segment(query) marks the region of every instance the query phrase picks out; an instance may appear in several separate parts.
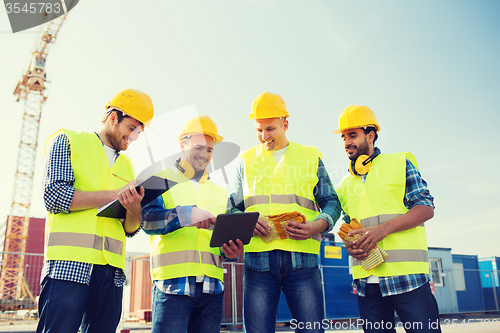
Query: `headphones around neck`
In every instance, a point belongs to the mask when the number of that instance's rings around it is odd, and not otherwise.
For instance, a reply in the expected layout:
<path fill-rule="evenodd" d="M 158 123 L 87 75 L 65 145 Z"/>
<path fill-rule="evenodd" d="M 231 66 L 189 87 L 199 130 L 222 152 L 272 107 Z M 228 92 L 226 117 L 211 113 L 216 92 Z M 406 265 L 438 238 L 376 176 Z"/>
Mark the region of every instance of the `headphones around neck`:
<path fill-rule="evenodd" d="M 175 162 L 175 167 L 185 175 L 188 179 L 192 179 L 195 175 L 195 171 L 191 164 L 187 161 L 179 159 Z M 206 182 L 208 179 L 208 174 L 205 169 L 202 175 L 198 182 L 201 183 Z"/>
<path fill-rule="evenodd" d="M 374 153 L 370 156 L 365 155 L 365 154 L 358 156 L 356 160 L 351 160 L 351 162 L 349 165 L 349 171 L 353 176 L 360 177 L 363 175 L 367 174 L 371 166 L 372 160 L 380 154 L 378 149 L 376 149 Z"/>

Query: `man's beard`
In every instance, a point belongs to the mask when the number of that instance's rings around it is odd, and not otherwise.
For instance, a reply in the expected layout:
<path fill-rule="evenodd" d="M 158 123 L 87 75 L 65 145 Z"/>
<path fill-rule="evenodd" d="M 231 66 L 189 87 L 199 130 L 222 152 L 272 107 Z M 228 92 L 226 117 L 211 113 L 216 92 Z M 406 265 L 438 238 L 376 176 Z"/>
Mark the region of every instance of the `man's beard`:
<path fill-rule="evenodd" d="M 118 128 L 118 124 L 116 124 L 114 128 L 115 131 L 110 132 L 112 133 L 107 133 L 107 137 L 113 149 L 114 149 L 117 151 L 126 150 L 128 146 L 128 145 L 123 149 L 120 147 L 123 136 L 119 136 L 118 137 L 116 133 L 118 133 L 118 136 L 119 134 Z"/>
<path fill-rule="evenodd" d="M 369 148 L 367 140 L 365 138 L 365 141 L 361 144 L 362 145 L 356 146 L 356 150 L 357 154 L 350 156 L 349 157 L 350 160 L 355 160 L 361 155 L 369 155 Z"/>

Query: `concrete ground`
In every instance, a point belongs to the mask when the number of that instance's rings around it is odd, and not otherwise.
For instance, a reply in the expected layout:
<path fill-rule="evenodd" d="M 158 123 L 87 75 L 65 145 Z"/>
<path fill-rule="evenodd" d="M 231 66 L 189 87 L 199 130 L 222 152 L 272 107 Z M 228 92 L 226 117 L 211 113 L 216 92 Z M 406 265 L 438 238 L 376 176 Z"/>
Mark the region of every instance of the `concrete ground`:
<path fill-rule="evenodd" d="M 440 323 L 443 332 L 464 333 L 495 333 L 500 332 L 500 313 L 490 314 L 482 314 L 466 314 L 450 316 L 442 316 Z M 22 332 L 31 333 L 35 333 L 37 324 L 36 320 L 27 320 L 21 321 L 1 319 L 0 324 L 0 332 L 14 332 L 18 333 Z M 322 325 L 326 332 L 347 331 L 350 333 L 363 333 L 361 327 L 357 327 L 357 319 L 349 320 L 333 321 L 329 323 L 323 321 Z M 138 322 L 124 322 L 117 328 L 117 333 L 136 333 L 151 332 L 151 325 Z M 294 332 L 294 325 L 279 323 L 275 332 L 290 333 Z M 222 326 L 220 332 L 242 332 L 241 325 Z M 400 322 L 395 330 L 399 333 L 404 333 L 405 331 Z"/>

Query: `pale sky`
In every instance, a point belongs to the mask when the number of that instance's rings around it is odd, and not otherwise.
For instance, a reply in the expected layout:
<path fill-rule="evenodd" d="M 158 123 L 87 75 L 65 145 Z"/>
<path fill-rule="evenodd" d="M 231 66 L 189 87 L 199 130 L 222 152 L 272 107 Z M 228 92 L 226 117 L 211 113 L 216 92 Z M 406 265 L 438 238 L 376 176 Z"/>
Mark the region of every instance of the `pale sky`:
<path fill-rule="evenodd" d="M 270 91 L 282 95 L 290 112 L 288 140 L 319 147 L 335 188 L 347 172 L 348 160 L 340 137 L 330 133 L 338 128 L 338 116 L 350 104 L 366 105 L 374 111 L 381 127 L 377 146 L 385 153 L 411 151 L 416 157 L 421 172 L 435 200 L 435 217 L 426 223 L 429 246 L 450 248 L 456 254 L 476 254 L 481 257 L 500 256 L 498 237 L 500 233 L 500 181 L 495 173 L 500 162 L 500 154 L 497 150 L 500 96 L 500 2 L 494 0 L 390 1 L 284 1 L 168 1 L 84 0 L 69 13 L 47 60 L 46 69 L 51 82 L 48 86 L 49 98 L 43 107 L 31 209 L 31 216 L 44 217 L 45 213 L 41 195 L 43 144 L 47 136 L 60 128 L 87 131 L 97 130 L 106 104 L 116 91 L 129 87 L 143 90 L 152 97 L 158 119 L 152 123 L 151 141 L 163 137 L 165 142 L 154 150 L 155 159 L 178 150 L 177 136 L 185 119 L 194 114 L 206 114 L 216 122 L 221 136 L 245 150 L 257 144 L 253 122 L 248 119 L 252 100 L 261 92 Z M 5 10 L 0 10 L 0 94 L 2 122 L 6 128 L 2 150 L 6 157 L 0 167 L 4 191 L 0 195 L 0 217 L 4 222 L 10 211 L 24 104 L 15 102 L 12 93 L 29 61 L 40 27 L 12 34 Z M 136 162 L 138 172 L 148 164 L 142 139 L 127 152 Z M 142 233 L 127 243 L 127 251 L 149 252 L 148 237 Z"/>

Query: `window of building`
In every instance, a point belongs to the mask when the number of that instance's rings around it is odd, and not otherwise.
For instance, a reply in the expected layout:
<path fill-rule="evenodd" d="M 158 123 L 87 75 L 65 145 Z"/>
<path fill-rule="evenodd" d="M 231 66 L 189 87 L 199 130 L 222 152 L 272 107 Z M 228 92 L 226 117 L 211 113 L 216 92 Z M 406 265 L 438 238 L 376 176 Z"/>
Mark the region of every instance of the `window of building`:
<path fill-rule="evenodd" d="M 443 287 L 444 283 L 442 273 L 442 263 L 440 258 L 430 258 L 430 274 L 431 282 L 435 284 L 433 285 L 436 287 Z"/>

